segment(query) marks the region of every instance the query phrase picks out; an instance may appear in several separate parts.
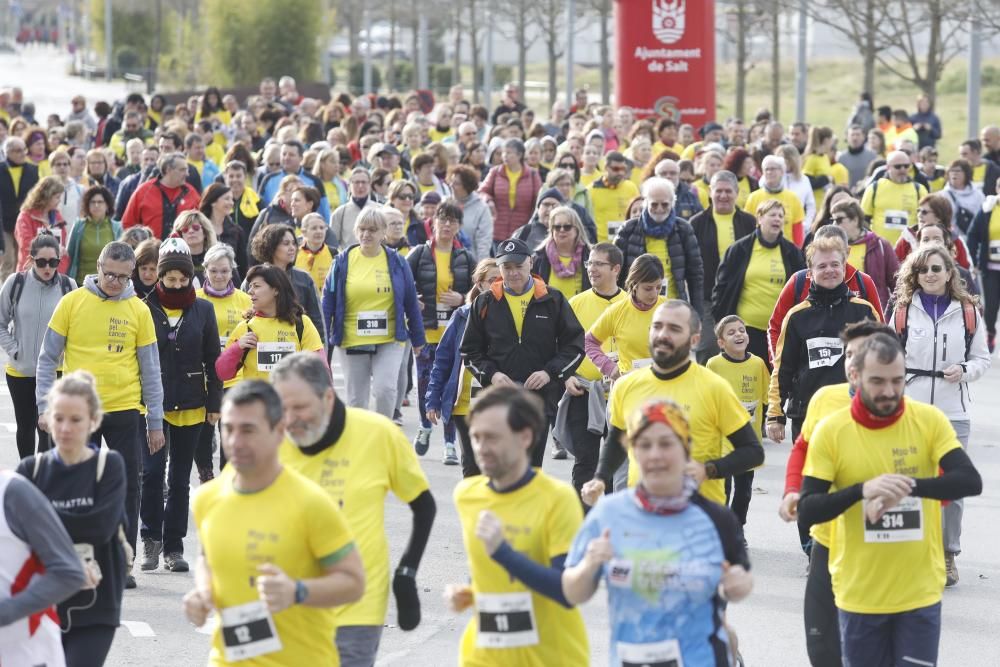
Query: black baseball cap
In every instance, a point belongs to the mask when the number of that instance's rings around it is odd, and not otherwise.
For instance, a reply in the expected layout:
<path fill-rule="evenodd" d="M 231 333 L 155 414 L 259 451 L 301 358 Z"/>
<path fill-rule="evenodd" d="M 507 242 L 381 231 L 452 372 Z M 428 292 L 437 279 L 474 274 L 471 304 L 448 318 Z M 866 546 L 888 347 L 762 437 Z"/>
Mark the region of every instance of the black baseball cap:
<path fill-rule="evenodd" d="M 527 245 L 524 241 L 517 239 L 508 239 L 500 243 L 497 248 L 496 262 L 499 264 L 506 262 L 520 263 L 532 255 Z"/>

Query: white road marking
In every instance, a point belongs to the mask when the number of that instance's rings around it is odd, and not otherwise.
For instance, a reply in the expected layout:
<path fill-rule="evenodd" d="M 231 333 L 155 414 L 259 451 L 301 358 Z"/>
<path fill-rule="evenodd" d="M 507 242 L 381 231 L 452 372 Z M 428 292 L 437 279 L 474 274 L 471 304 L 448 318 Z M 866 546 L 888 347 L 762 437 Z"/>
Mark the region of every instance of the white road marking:
<path fill-rule="evenodd" d="M 149 624 L 141 621 L 129 621 L 121 620 L 120 625 L 125 627 L 133 637 L 155 637 L 156 635 Z"/>
<path fill-rule="evenodd" d="M 4 423 L 0 422 L 0 428 L 6 429 L 7 433 L 16 434 L 17 431 L 17 427 L 16 423 Z"/>

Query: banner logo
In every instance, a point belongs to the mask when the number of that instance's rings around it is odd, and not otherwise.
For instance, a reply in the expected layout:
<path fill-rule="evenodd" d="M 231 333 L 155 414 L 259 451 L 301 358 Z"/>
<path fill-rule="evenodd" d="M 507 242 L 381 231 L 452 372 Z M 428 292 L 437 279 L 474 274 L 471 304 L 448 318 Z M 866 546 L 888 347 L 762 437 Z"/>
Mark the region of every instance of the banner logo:
<path fill-rule="evenodd" d="M 669 45 L 677 42 L 683 36 L 685 28 L 685 20 L 686 0 L 652 0 L 652 28 L 655 37 L 664 44 Z"/>

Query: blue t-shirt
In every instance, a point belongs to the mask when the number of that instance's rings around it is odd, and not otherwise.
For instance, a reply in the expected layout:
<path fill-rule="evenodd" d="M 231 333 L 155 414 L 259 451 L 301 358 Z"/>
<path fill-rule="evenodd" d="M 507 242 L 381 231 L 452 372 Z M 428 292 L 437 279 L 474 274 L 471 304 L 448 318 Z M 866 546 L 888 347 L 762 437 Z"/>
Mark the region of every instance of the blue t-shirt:
<path fill-rule="evenodd" d="M 686 509 L 676 514 L 659 515 L 640 509 L 635 498 L 635 488 L 604 497 L 585 518 L 567 557 L 566 567 L 576 565 L 583 559 L 588 543 L 609 529 L 615 557 L 602 568 L 600 575 L 607 585 L 611 631 L 610 664 L 615 667 L 623 664 L 619 654 L 620 644 L 647 645 L 676 640 L 685 667 L 729 666 L 729 639 L 722 622 L 724 603 L 717 593 L 724 560 L 749 568 L 749 561 L 739 533 L 737 519 L 730 510 L 695 494 Z"/>

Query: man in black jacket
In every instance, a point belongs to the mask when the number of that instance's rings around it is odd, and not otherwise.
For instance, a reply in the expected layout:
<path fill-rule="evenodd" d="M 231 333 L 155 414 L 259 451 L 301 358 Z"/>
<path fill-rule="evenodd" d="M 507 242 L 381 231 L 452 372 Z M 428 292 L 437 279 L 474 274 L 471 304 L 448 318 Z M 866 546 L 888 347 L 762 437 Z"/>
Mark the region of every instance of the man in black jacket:
<path fill-rule="evenodd" d="M 565 298 L 557 291 L 548 289 L 541 278 L 530 274 L 530 250 L 522 240 L 510 239 L 499 244 L 496 258 L 502 277 L 493 283 L 489 291 L 481 295 L 473 302 L 461 350 L 472 373 L 482 386 L 521 386 L 537 393 L 545 401 L 547 415 L 551 423 L 565 380 L 572 375 L 583 359 L 583 329 Z M 543 431 L 532 447 L 532 466 L 542 466 L 546 435 Z"/>
<path fill-rule="evenodd" d="M 737 208 L 738 180 L 731 171 L 721 170 L 710 179 L 710 207 L 691 218 L 690 223 L 698 242 L 704 270 L 704 311 L 702 321 L 704 331 L 714 331 L 715 320 L 712 314 L 712 295 L 721 258 L 731 244 L 740 239 L 753 233 L 757 223 L 754 216 Z M 702 337 L 695 349 L 698 363 L 703 364 L 719 352 L 715 336 L 710 335 Z"/>
<path fill-rule="evenodd" d="M 645 200 L 643 210 L 638 218 L 627 221 L 616 236 L 615 243 L 623 252 L 624 262 L 619 279 L 620 285 L 624 286 L 624 280 L 633 261 L 642 254 L 652 253 L 662 261 L 667 278 L 664 296 L 688 301 L 701 316 L 704 310 L 704 275 L 703 262 L 697 239 L 690 224 L 679 217 L 675 210 L 675 192 L 673 184 L 669 180 L 654 176 L 643 183 L 642 193 Z"/>
<path fill-rule="evenodd" d="M 20 137 L 11 137 L 6 144 L 5 150 L 7 158 L 0 165 L 0 215 L 2 215 L 3 243 L 0 247 L 3 251 L 2 263 L 0 261 L 0 281 L 6 280 L 7 276 L 14 271 L 18 250 L 17 244 L 13 234 L 19 212 L 27 194 L 37 183 L 39 179 L 37 167 L 27 161 L 27 154 L 25 142 Z"/>

